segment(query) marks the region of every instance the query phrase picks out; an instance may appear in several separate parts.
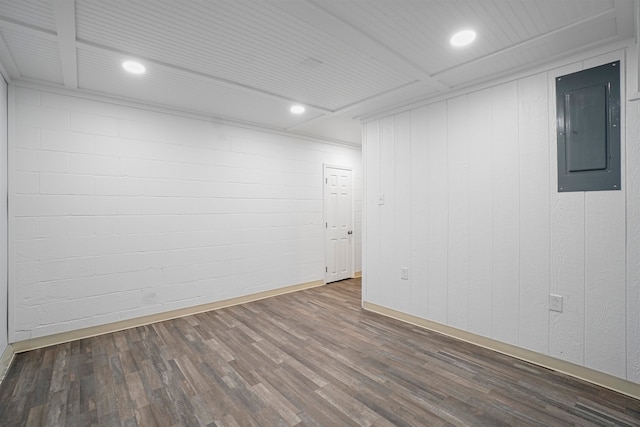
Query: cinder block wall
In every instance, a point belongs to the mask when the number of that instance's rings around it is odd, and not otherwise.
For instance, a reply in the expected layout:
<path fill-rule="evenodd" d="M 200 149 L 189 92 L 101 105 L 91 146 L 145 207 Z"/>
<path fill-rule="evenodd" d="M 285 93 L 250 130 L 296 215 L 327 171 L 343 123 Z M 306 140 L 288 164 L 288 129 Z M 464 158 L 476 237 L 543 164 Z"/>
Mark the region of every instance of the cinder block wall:
<path fill-rule="evenodd" d="M 324 277 L 323 206 L 322 176 L 324 164 L 353 166 L 355 178 L 356 240 L 356 271 L 360 271 L 361 150 L 353 148 L 225 125 L 155 111 L 26 88 L 15 87 L 15 135 L 9 143 L 12 154 L 11 181 L 13 246 L 11 269 L 10 334 L 13 342 L 318 280 Z"/>

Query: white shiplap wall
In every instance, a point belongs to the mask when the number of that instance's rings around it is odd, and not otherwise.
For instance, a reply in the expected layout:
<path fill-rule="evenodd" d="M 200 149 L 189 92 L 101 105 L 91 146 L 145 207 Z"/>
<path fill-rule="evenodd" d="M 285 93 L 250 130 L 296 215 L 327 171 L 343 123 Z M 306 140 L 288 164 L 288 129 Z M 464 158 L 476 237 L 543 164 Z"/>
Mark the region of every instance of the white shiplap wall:
<path fill-rule="evenodd" d="M 363 301 L 414 315 L 640 383 L 638 305 L 639 270 L 640 154 L 636 146 L 640 117 L 637 104 L 627 103 L 627 127 L 622 136 L 623 164 L 623 191 L 557 193 L 554 77 L 623 58 L 626 52 L 622 50 L 475 90 L 429 105 L 368 122 L 364 126 L 365 214 L 364 279 Z M 547 307 L 550 292 L 564 296 L 564 313 L 550 312 Z M 410 280 L 400 280 L 400 267 L 410 267 Z M 378 205 L 379 194 L 384 193 L 385 205 Z"/>
<path fill-rule="evenodd" d="M 324 248 L 322 222 L 323 163 L 354 167 L 356 272 L 360 270 L 361 150 L 278 134 L 241 128 L 139 108 L 27 88 L 15 88 L 15 128 L 12 188 L 14 240 L 11 313 L 11 339 L 18 341 L 323 279 L 324 275 Z"/>

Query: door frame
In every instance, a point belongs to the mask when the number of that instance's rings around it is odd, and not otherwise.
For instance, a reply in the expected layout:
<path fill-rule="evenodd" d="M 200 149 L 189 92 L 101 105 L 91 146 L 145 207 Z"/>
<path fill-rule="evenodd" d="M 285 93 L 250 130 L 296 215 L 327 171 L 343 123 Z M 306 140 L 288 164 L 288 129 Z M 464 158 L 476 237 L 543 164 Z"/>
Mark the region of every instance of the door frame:
<path fill-rule="evenodd" d="M 351 219 L 352 229 L 355 229 L 354 190 L 354 170 L 352 166 L 347 166 L 323 163 L 322 193 L 323 207 L 323 211 L 322 220 L 325 224 L 325 228 L 323 228 L 323 256 L 325 267 L 325 272 L 323 275 L 323 280 L 324 284 L 327 284 L 327 272 L 326 270 L 328 265 L 327 254 L 327 204 L 325 186 L 328 182 L 328 178 L 327 169 L 339 169 L 349 171 L 351 172 L 351 204 Z M 349 255 L 351 259 L 349 274 L 350 278 L 354 278 L 355 272 L 355 230 L 351 237 L 351 247 Z"/>

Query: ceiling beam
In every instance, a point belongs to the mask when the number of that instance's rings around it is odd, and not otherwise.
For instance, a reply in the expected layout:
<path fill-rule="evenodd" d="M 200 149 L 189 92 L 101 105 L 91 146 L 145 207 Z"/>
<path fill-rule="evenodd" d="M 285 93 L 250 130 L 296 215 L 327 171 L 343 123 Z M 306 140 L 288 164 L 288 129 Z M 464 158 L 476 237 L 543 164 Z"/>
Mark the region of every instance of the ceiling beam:
<path fill-rule="evenodd" d="M 124 57 L 134 57 L 146 63 L 167 69 L 173 72 L 188 75 L 192 78 L 207 82 L 214 82 L 219 85 L 253 95 L 257 95 L 276 100 L 294 103 L 300 103 L 323 114 L 332 113 L 332 110 L 320 106 L 299 101 L 271 92 L 223 78 L 201 72 L 166 62 L 138 55 L 135 55 L 103 45 L 86 41 L 79 39 L 76 44 L 79 48 L 101 52 L 121 55 Z"/>
<path fill-rule="evenodd" d="M 64 84 L 66 88 L 73 89 L 78 89 L 77 57 L 76 42 L 76 31 L 75 0 L 54 0 L 53 5 L 59 49 Z"/>
<path fill-rule="evenodd" d="M 45 40 L 56 42 L 57 40 L 57 35 L 53 32 L 40 27 L 38 27 L 13 20 L 8 19 L 4 17 L 0 16 L 0 28 L 4 28 L 18 32 L 35 36 L 39 37 Z"/>
<path fill-rule="evenodd" d="M 421 81 L 413 81 L 367 98 L 359 100 L 353 103 L 340 108 L 328 114 L 319 116 L 313 118 L 299 123 L 288 128 L 287 131 L 295 131 L 314 123 L 336 116 L 348 116 L 353 120 L 359 120 L 361 116 L 372 113 L 369 108 L 363 112 L 362 109 L 367 103 L 374 101 L 379 101 L 386 104 L 395 95 L 397 95 L 404 90 L 409 89 L 416 93 L 421 93 L 425 88 L 429 88 L 431 95 L 434 92 L 431 86 Z M 353 111 L 357 111 L 354 115 Z"/>

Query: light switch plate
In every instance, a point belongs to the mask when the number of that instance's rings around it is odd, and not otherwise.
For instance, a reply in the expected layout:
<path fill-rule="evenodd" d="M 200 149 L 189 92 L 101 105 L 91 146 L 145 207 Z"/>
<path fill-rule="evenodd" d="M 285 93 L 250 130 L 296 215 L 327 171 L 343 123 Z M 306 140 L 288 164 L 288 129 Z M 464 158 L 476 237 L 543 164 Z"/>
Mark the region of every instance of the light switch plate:
<path fill-rule="evenodd" d="M 563 297 L 559 295 L 550 294 L 549 297 L 549 309 L 550 311 L 563 312 Z"/>

